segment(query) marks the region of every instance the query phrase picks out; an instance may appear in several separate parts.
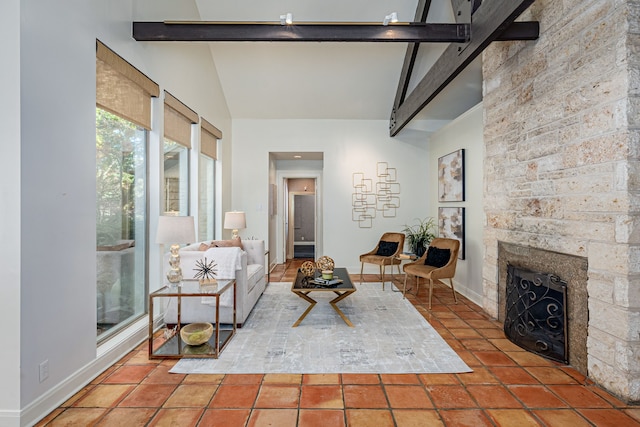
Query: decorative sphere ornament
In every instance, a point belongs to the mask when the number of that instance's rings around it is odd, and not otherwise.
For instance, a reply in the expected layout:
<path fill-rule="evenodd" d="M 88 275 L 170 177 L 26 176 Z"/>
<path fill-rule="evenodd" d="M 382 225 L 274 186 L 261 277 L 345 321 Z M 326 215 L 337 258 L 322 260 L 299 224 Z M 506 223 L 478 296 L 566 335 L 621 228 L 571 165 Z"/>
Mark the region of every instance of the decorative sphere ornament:
<path fill-rule="evenodd" d="M 322 256 L 317 260 L 316 265 L 319 270 L 329 270 L 333 271 L 335 266 L 334 260 L 331 258 L 327 256 Z"/>
<path fill-rule="evenodd" d="M 300 270 L 305 276 L 310 277 L 314 275 L 315 273 L 316 268 L 315 264 L 311 261 L 306 261 L 301 265 Z"/>

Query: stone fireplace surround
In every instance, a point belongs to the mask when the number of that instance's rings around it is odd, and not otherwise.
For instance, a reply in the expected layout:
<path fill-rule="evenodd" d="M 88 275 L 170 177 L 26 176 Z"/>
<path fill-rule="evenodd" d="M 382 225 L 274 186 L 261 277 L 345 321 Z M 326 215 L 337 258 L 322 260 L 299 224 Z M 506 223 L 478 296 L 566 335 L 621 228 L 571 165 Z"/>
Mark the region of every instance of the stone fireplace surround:
<path fill-rule="evenodd" d="M 567 282 L 567 298 L 566 302 L 569 364 L 583 374 L 587 376 L 588 293 L 587 295 L 587 270 L 588 263 L 587 258 L 498 241 L 498 319 L 504 323 L 505 315 L 507 264 L 543 273 L 552 273 Z"/>
<path fill-rule="evenodd" d="M 540 21 L 540 37 L 536 41 L 493 43 L 483 52 L 483 180 L 484 184 L 483 205 L 484 222 L 483 307 L 492 316 L 498 317 L 498 242 L 506 242 L 588 258 L 588 299 L 587 368 L 590 379 L 627 402 L 640 402 L 640 89 L 640 0 L 605 2 L 598 0 L 536 0 L 518 19 Z"/>

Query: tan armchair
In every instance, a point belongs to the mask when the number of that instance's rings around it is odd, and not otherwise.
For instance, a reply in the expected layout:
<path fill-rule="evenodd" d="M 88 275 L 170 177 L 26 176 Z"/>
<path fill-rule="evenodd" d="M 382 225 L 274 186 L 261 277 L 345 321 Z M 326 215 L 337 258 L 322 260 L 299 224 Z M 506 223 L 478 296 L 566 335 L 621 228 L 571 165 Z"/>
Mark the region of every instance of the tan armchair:
<path fill-rule="evenodd" d="M 389 232 L 383 234 L 375 248 L 367 253 L 360 255 L 361 266 L 360 279 L 361 284 L 363 280 L 363 272 L 364 264 L 367 263 L 379 265 L 383 291 L 385 285 L 384 276 L 386 265 L 396 265 L 398 269 L 398 273 L 400 273 L 400 266 L 401 260 L 396 257 L 403 251 L 405 237 L 405 233 Z"/>
<path fill-rule="evenodd" d="M 419 282 L 420 278 L 429 279 L 429 310 L 432 306 L 433 282 L 436 280 L 448 278 L 455 302 L 457 303 L 457 298 L 452 279 L 455 275 L 456 268 L 460 244 L 459 240 L 446 238 L 436 238 L 431 241 L 428 250 L 424 253 L 422 257 L 415 261 L 404 265 L 405 278 L 403 292 L 405 296 L 408 275 L 416 276 L 416 295 L 419 288 Z M 448 249 L 450 252 L 448 260 L 442 258 L 442 253 L 436 250 L 432 251 L 431 257 L 428 251 L 433 247 L 440 249 Z M 441 267 L 429 265 L 425 265 L 425 261 L 429 258 L 444 263 Z"/>

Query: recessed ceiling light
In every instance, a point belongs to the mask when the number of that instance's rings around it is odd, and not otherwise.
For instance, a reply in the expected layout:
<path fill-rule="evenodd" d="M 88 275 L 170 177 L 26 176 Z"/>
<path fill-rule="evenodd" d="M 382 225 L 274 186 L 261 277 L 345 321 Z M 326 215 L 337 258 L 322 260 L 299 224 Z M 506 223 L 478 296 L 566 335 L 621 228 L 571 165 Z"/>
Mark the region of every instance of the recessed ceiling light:
<path fill-rule="evenodd" d="M 296 159 L 300 159 L 303 157 L 300 155 L 294 155 L 294 158 Z"/>

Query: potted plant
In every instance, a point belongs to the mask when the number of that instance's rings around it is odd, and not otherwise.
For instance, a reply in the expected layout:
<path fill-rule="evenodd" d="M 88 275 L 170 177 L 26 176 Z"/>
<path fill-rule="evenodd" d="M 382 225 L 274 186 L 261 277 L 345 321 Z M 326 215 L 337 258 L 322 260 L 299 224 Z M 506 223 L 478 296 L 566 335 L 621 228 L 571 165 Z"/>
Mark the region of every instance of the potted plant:
<path fill-rule="evenodd" d="M 420 219 L 416 218 L 417 224 L 409 226 L 410 225 L 405 225 L 405 229 L 401 230 L 405 233 L 409 247 L 413 253 L 419 257 L 421 257 L 430 243 L 436 236 L 435 232 L 436 230 L 436 224 L 435 219 L 430 217 L 431 218 Z"/>

